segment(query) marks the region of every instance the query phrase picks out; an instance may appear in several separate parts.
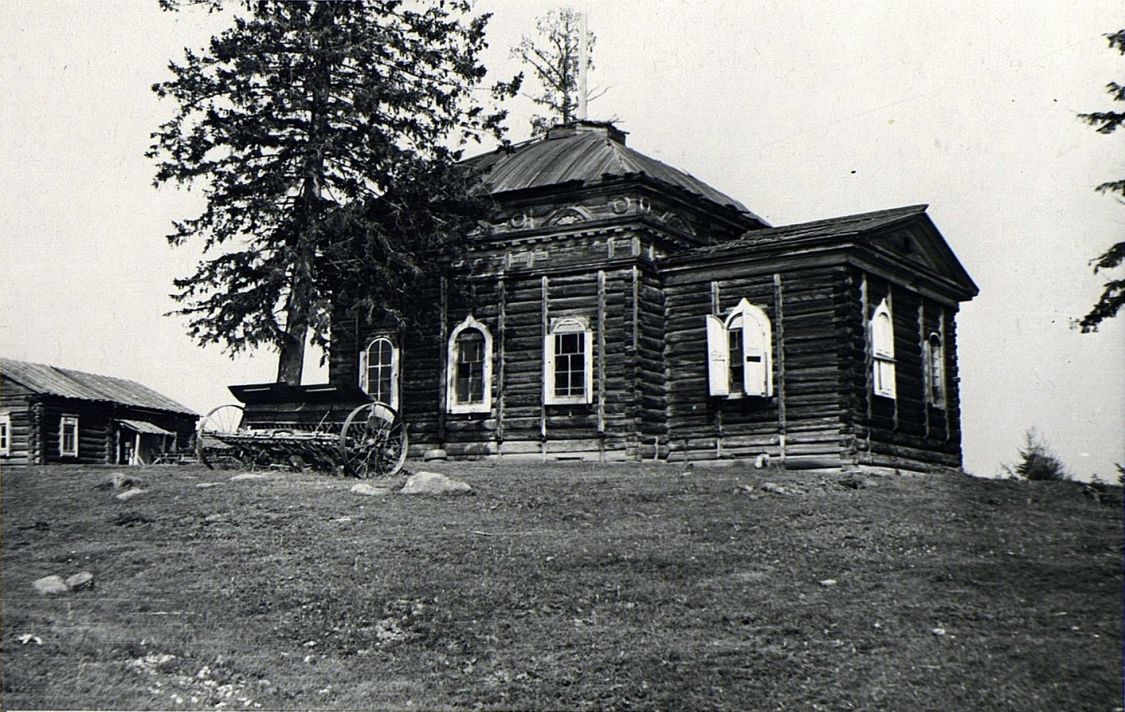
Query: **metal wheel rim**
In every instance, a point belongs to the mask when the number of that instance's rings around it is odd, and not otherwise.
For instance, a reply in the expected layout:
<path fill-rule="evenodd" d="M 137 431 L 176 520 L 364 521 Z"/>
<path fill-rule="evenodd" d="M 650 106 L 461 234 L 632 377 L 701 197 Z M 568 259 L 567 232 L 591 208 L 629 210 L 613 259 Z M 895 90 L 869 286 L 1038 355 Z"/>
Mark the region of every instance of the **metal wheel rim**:
<path fill-rule="evenodd" d="M 236 404 L 224 404 L 211 409 L 200 421 L 196 433 L 196 453 L 201 462 L 210 469 L 214 469 L 214 465 L 209 459 L 204 441 L 205 435 L 209 433 L 232 433 L 238 431 L 244 414 L 243 406 Z M 241 460 L 237 453 L 233 453 L 235 458 Z"/>
<path fill-rule="evenodd" d="M 341 456 L 347 473 L 362 479 L 381 476 L 393 476 L 401 470 L 406 460 L 408 439 L 404 425 L 394 409 L 385 403 L 374 402 L 359 406 L 350 413 L 344 424 L 340 437 Z"/>

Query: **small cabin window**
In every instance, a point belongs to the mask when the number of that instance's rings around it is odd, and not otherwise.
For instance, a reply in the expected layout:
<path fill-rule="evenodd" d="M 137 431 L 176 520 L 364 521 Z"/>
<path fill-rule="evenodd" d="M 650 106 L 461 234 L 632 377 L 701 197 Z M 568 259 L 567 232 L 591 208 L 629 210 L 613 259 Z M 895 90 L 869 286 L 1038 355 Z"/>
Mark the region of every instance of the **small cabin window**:
<path fill-rule="evenodd" d="M 67 457 L 78 457 L 78 443 L 79 439 L 78 418 L 74 416 L 62 416 L 60 420 L 59 441 L 60 456 Z"/>
<path fill-rule="evenodd" d="M 743 299 L 724 319 L 711 315 L 707 315 L 707 335 L 709 390 L 710 395 L 731 398 L 741 398 L 746 396 L 767 397 L 773 395 L 772 356 L 772 333 L 770 320 L 764 310 Z"/>
<path fill-rule="evenodd" d="M 592 402 L 592 334 L 588 320 L 583 317 L 569 317 L 552 320 L 550 330 L 545 339 L 544 395 L 546 404 L 588 404 Z"/>
<path fill-rule="evenodd" d="M 447 410 L 452 413 L 486 413 L 490 411 L 491 403 L 492 341 L 488 328 L 470 315 L 454 329 L 449 338 L 447 361 Z"/>
<path fill-rule="evenodd" d="M 944 351 L 941 336 L 937 333 L 931 333 L 925 343 L 925 361 L 927 365 L 926 373 L 927 393 L 927 401 L 932 405 L 939 408 L 944 408 L 946 403 L 945 370 L 944 361 Z"/>
<path fill-rule="evenodd" d="M 873 390 L 876 395 L 894 399 L 896 395 L 896 385 L 893 318 L 888 302 L 885 298 L 877 307 L 869 324 L 870 339 L 873 357 Z"/>
<path fill-rule="evenodd" d="M 0 455 L 6 456 L 11 454 L 11 418 L 9 414 L 0 414 Z"/>
<path fill-rule="evenodd" d="M 399 351 L 389 336 L 382 335 L 374 338 L 360 355 L 360 387 L 375 400 L 398 409 L 399 364 Z"/>

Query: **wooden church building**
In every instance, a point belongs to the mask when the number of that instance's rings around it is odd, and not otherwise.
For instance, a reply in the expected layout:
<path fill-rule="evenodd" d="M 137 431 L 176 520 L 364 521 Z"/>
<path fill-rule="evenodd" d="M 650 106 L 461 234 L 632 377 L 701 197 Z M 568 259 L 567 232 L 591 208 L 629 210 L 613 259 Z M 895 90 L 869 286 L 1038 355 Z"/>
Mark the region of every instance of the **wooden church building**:
<path fill-rule="evenodd" d="M 437 449 L 457 457 L 625 460 L 698 460 L 768 458 L 789 468 L 888 468 L 919 471 L 961 467 L 961 441 L 955 318 L 960 304 L 978 293 L 975 285 L 921 205 L 772 228 L 739 202 L 693 177 L 627 147 L 625 134 L 610 124 L 582 121 L 555 127 L 538 139 L 471 159 L 497 206 L 491 227 L 476 238 L 469 258 L 441 289 L 433 323 L 409 333 L 372 324 L 335 324 L 330 360 L 330 382 L 356 386 L 397 408 L 408 425 L 412 457 Z M 471 284 L 474 299 L 463 299 L 453 284 Z"/>

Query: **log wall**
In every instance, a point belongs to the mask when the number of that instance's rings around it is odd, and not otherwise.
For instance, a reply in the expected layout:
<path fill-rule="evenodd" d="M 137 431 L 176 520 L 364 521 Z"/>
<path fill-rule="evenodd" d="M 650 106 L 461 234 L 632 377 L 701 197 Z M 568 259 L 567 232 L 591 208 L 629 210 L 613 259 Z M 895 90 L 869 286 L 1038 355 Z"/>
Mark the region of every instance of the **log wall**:
<path fill-rule="evenodd" d="M 844 273 L 841 268 L 806 268 L 786 272 L 758 273 L 704 269 L 683 273 L 666 280 L 667 328 L 665 353 L 668 371 L 668 426 L 672 459 L 714 459 L 753 458 L 764 454 L 793 468 L 838 466 L 842 447 L 842 400 L 839 385 L 840 346 L 835 318 L 835 286 Z M 708 395 L 706 327 L 705 316 L 712 314 L 724 317 L 744 298 L 765 311 L 772 325 L 774 394 L 769 397 L 715 397 Z"/>
<path fill-rule="evenodd" d="M 852 313 L 844 322 L 849 325 L 847 363 L 851 365 L 844 377 L 849 401 L 859 407 L 849 409 L 847 430 L 854 435 L 853 460 L 856 464 L 917 471 L 935 468 L 957 468 L 961 466 L 960 403 L 956 353 L 955 306 L 926 297 L 911 289 L 854 269 L 849 278 L 849 292 L 840 296 L 843 310 Z M 889 297 L 894 325 L 896 398 L 874 395 L 872 384 L 872 362 L 866 324 L 882 299 Z M 943 341 L 945 403 L 935 404 L 927 393 L 925 354 L 925 340 L 930 333 L 938 333 Z"/>

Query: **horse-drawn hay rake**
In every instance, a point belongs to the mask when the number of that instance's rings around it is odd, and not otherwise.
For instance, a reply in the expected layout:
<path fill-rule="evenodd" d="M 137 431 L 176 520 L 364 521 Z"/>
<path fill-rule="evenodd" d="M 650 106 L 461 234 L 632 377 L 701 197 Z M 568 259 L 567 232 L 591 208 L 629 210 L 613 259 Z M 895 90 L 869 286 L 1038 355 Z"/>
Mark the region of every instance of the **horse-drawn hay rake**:
<path fill-rule="evenodd" d="M 260 468 L 310 468 L 362 478 L 390 476 L 398 473 L 404 465 L 408 444 L 406 429 L 396 410 L 387 404 L 371 400 L 359 389 L 327 385 L 298 387 L 281 384 L 231 386 L 230 390 L 241 403 L 223 405 L 209 411 L 200 422 L 196 440 L 197 453 L 201 462 L 210 468 L 233 466 Z"/>

